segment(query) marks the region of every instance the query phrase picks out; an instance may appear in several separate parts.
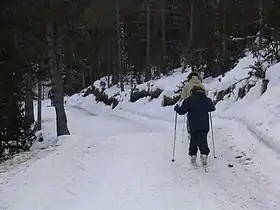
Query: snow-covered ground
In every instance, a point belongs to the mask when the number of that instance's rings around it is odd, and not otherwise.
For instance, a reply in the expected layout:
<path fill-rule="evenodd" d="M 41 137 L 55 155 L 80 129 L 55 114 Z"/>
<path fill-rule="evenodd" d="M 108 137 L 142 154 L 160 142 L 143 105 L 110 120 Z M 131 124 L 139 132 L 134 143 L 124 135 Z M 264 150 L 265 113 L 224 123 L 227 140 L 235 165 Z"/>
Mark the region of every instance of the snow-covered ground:
<path fill-rule="evenodd" d="M 256 86 L 252 88 L 249 92 L 243 99 L 233 103 L 227 104 L 230 99 L 231 101 L 233 96 L 227 101 L 219 103 L 217 107 L 218 111 L 217 115 L 224 117 L 231 118 L 243 123 L 253 132 L 258 136 L 260 140 L 267 144 L 267 145 L 280 153 L 280 135 L 279 137 L 280 120 L 280 64 L 276 64 L 267 70 L 267 78 L 271 82 L 269 82 L 267 91 L 261 96 L 261 81 L 256 82 Z"/>
<path fill-rule="evenodd" d="M 47 107 L 48 101 L 44 102 L 43 117 L 43 135 L 45 139 L 44 143 L 36 142 L 33 146 L 31 152 L 20 154 L 13 159 L 0 165 L 0 210 L 28 210 L 32 209 L 45 210 L 70 210 L 79 208 L 85 210 L 127 210 L 136 209 L 166 210 L 207 209 L 211 210 L 238 209 L 280 209 L 280 187 L 279 183 L 280 171 L 280 140 L 276 129 L 280 127 L 280 101 L 279 97 L 280 65 L 278 64 L 268 69 L 267 76 L 270 81 L 267 92 L 260 96 L 260 81 L 245 81 L 236 85 L 232 93 L 226 95 L 223 101 L 219 101 L 213 120 L 216 151 L 218 158 L 214 159 L 211 152 L 209 163 L 210 173 L 206 173 L 200 168 L 195 170 L 189 165 L 188 148 L 188 140 L 184 132 L 183 116 L 179 117 L 176 142 L 176 162 L 171 163 L 172 155 L 174 124 L 174 114 L 173 107 L 161 107 L 161 102 L 164 95 L 173 96 L 176 89 L 189 73 L 180 74 L 180 68 L 171 76 L 150 82 L 153 89 L 160 88 L 164 90 L 160 97 L 151 101 L 146 98 L 141 99 L 134 103 L 129 103 L 129 89 L 124 93 L 118 93 L 123 100 L 114 110 L 100 103 L 96 103 L 93 96 L 82 97 L 78 94 L 66 99 L 66 108 L 71 136 L 55 139 L 55 115 L 53 107 Z M 252 55 L 248 55 L 230 72 L 222 78 L 204 80 L 210 97 L 214 97 L 215 92 L 227 89 L 231 85 L 247 76 L 249 65 L 253 63 Z M 242 100 L 236 100 L 237 91 L 247 82 L 257 83 Z M 115 86 L 104 91 L 109 95 L 114 95 L 119 91 Z M 139 89 L 148 89 L 147 83 L 138 86 Z M 212 151 L 212 138 L 209 133 L 209 144 Z M 97 80 L 96 87 L 101 82 Z"/>
<path fill-rule="evenodd" d="M 66 107 L 72 136 L 60 138 L 55 149 L 35 157 L 31 157 L 26 163 L 17 166 L 3 172 L 0 179 L 2 181 L 6 178 L 0 189 L 0 209 L 18 210 L 43 209 L 51 210 L 94 209 L 98 210 L 155 209 L 177 209 L 209 209 L 213 210 L 224 209 L 280 209 L 280 195 L 279 176 L 280 172 L 279 159 L 279 154 L 264 146 L 241 124 L 231 121 L 219 119 L 214 119 L 215 129 L 215 136 L 218 159 L 210 158 L 209 162 L 210 173 L 206 174 L 202 169 L 195 170 L 190 167 L 187 154 L 188 142 L 186 138 L 182 144 L 182 130 L 178 128 L 176 151 L 176 161 L 172 164 L 173 123 L 166 121 L 156 120 L 122 111 L 118 111 L 96 114 L 72 107 Z M 48 132 L 54 132 L 54 121 L 49 120 L 44 123 L 48 126 Z M 43 112 L 52 114 L 53 109 L 45 107 Z M 227 164 L 232 164 L 234 168 L 229 168 Z"/>

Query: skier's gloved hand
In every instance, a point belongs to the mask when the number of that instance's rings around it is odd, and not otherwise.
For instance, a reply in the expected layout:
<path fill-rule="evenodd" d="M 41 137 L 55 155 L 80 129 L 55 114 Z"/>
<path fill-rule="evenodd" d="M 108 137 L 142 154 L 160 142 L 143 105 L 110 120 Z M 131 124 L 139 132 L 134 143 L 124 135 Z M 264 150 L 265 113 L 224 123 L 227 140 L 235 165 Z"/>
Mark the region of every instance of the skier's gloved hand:
<path fill-rule="evenodd" d="M 179 109 L 179 105 L 177 103 L 174 108 L 174 111 L 178 112 L 176 111 Z"/>

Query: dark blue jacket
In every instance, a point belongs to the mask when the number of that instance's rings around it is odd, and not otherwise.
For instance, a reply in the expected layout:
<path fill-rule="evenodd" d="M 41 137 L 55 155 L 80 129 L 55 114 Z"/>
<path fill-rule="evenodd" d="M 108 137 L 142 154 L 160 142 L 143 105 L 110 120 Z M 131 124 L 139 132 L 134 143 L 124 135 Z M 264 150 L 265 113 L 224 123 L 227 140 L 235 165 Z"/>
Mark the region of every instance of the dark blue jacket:
<path fill-rule="evenodd" d="M 190 132 L 199 131 L 208 132 L 209 130 L 209 114 L 207 113 L 215 111 L 215 107 L 211 99 L 206 96 L 205 92 L 200 91 L 202 92 L 196 92 L 192 93 L 192 95 L 184 100 L 181 106 L 176 109 L 176 112 L 181 115 L 188 113 L 188 120 L 190 128 Z"/>

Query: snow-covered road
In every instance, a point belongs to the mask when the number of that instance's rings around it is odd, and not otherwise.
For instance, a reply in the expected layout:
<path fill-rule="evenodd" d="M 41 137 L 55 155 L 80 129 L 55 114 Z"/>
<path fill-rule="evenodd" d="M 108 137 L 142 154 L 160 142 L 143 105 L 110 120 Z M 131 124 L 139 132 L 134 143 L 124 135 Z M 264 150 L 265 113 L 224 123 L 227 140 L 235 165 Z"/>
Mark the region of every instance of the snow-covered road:
<path fill-rule="evenodd" d="M 76 209 L 89 210 L 189 210 L 262 209 L 280 209 L 280 187 L 279 182 L 280 172 L 279 155 L 261 143 L 241 125 L 235 122 L 218 119 L 214 119 L 216 150 L 217 148 L 218 159 L 210 158 L 209 163 L 210 173 L 206 174 L 201 168 L 197 170 L 192 169 L 189 164 L 187 140 L 181 142 L 182 131 L 178 129 L 176 152 L 176 162 L 172 163 L 173 124 L 168 122 L 146 118 L 118 111 L 107 114 L 93 114 L 71 107 L 67 107 L 69 127 L 73 136 L 60 138 L 58 147 L 43 155 L 29 159 L 27 164 L 23 164 L 3 172 L 0 177 L 0 210 L 72 210 Z M 53 108 L 45 108 L 45 113 L 51 117 L 45 120 L 44 129 L 49 132 L 54 132 Z M 234 168 L 229 168 L 227 164 L 232 164 Z M 6 184 L 1 180 L 5 179 Z"/>

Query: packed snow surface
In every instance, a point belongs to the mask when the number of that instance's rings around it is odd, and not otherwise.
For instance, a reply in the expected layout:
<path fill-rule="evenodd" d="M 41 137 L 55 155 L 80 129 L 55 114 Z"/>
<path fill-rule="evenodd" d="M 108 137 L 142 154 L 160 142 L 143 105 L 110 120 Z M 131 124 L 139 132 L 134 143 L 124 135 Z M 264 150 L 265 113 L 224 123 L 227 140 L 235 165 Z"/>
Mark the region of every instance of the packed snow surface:
<path fill-rule="evenodd" d="M 256 83 L 243 99 L 236 100 L 235 94 L 230 94 L 217 104 L 217 111 L 213 113 L 214 139 L 209 131 L 208 141 L 211 151 L 209 159 L 209 173 L 205 173 L 201 166 L 197 170 L 191 167 L 188 155 L 188 140 L 185 130 L 184 117 L 179 115 L 176 136 L 176 151 L 175 162 L 171 163 L 174 137 L 174 114 L 173 107 L 160 107 L 163 95 L 173 96 L 176 89 L 189 73 L 181 74 L 179 69 L 171 76 L 150 82 L 153 89 L 160 88 L 164 90 L 160 97 L 151 101 L 145 98 L 133 103 L 129 103 L 129 91 L 119 94 L 123 101 L 113 110 L 109 107 L 95 101 L 92 95 L 84 97 L 78 94 L 66 99 L 66 108 L 71 136 L 55 137 L 55 115 L 54 108 L 48 106 L 49 101 L 44 101 L 43 114 L 43 130 L 44 142 L 36 142 L 30 152 L 20 154 L 10 160 L 0 164 L 0 210 L 120 210 L 218 210 L 257 209 L 280 210 L 280 186 L 279 182 L 280 172 L 280 139 L 277 131 L 280 127 L 280 101 L 279 97 L 280 65 L 278 64 L 268 69 L 267 76 L 270 81 L 266 92 L 261 96 L 260 91 L 261 81 L 243 81 Z M 221 91 L 247 76 L 249 70 L 247 66 L 253 62 L 252 56 L 248 55 L 230 72 L 222 78 L 209 78 L 203 82 L 208 90 L 208 95 L 213 98 L 216 91 Z M 107 94 L 112 95 L 118 93 L 118 89 L 113 87 L 106 90 Z M 217 159 L 213 159 L 213 139 L 215 144 Z M 236 94 L 242 85 L 238 84 L 233 90 Z M 142 84 L 138 88 L 146 89 L 148 84 Z"/>
<path fill-rule="evenodd" d="M 280 172 L 279 159 L 279 154 L 263 145 L 249 132 L 245 126 L 236 122 L 223 119 L 214 119 L 216 148 L 219 159 L 210 158 L 209 163 L 210 173 L 206 173 L 200 168 L 195 170 L 190 166 L 187 154 L 188 142 L 187 138 L 182 138 L 182 124 L 178 127 L 176 150 L 176 161 L 172 164 L 173 123 L 166 121 L 155 120 L 121 111 L 108 112 L 104 114 L 92 113 L 72 107 L 67 107 L 70 129 L 73 135 L 69 137 L 60 137 L 54 150 L 50 150 L 47 154 L 43 151 L 36 156 L 32 157 L 23 164 L 4 170 L 2 165 L 0 196 L 0 209 L 18 210 L 43 209 L 61 210 L 72 209 L 120 210 L 131 209 L 205 209 L 206 205 L 208 209 L 279 209 L 280 203 L 280 197 L 279 176 Z M 50 120 L 44 124 L 49 129 L 54 129 L 54 121 Z M 45 112 L 53 113 L 53 108 L 44 108 Z M 227 164 L 232 164 L 234 168 L 229 168 Z"/>

